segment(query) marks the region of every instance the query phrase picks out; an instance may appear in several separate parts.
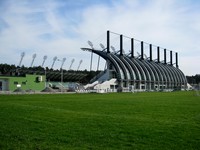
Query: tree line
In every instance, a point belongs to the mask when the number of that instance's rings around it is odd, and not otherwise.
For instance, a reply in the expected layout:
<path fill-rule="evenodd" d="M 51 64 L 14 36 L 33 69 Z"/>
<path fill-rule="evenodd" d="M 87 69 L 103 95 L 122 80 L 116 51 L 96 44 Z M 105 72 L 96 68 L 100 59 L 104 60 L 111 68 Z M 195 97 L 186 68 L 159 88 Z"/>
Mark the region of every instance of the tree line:
<path fill-rule="evenodd" d="M 199 84 L 200 82 L 200 74 L 197 74 L 193 76 L 186 76 L 187 80 L 189 84 Z"/>
<path fill-rule="evenodd" d="M 15 76 L 19 75 L 23 76 L 25 74 L 19 74 L 19 72 L 27 72 L 31 73 L 29 72 L 36 73 L 36 72 L 44 74 L 45 71 L 50 72 L 60 72 L 60 70 L 58 69 L 55 70 L 51 68 L 45 67 L 46 68 L 39 66 L 33 67 L 29 67 L 21 66 L 21 67 L 13 65 L 5 64 L 0 64 L 0 75 Z M 92 78 L 100 72 L 101 71 L 95 71 L 79 70 L 63 70 L 64 72 L 73 73 L 79 73 L 88 74 L 82 80 L 85 82 L 89 82 Z M 197 75 L 190 76 L 186 76 L 187 80 L 189 84 L 199 84 L 200 82 L 200 74 L 195 74 Z"/>
<path fill-rule="evenodd" d="M 40 66 L 29 67 L 21 66 L 21 67 L 13 65 L 5 64 L 0 64 L 0 75 L 3 76 L 24 76 L 27 74 L 37 74 L 42 75 L 46 74 L 48 79 L 51 80 L 53 79 L 55 81 L 61 81 L 60 76 L 56 76 L 54 75 L 58 74 L 56 75 L 61 74 L 61 70 L 65 76 L 66 75 L 64 79 L 66 82 L 71 81 L 75 82 L 77 81 L 82 83 L 86 83 L 91 82 L 89 81 L 101 71 L 97 71 L 79 70 L 68 70 L 62 69 L 64 70 L 59 69 L 55 69 L 46 67 L 45 68 Z M 75 75 L 79 75 L 79 74 L 83 76 L 77 77 L 75 79 Z"/>

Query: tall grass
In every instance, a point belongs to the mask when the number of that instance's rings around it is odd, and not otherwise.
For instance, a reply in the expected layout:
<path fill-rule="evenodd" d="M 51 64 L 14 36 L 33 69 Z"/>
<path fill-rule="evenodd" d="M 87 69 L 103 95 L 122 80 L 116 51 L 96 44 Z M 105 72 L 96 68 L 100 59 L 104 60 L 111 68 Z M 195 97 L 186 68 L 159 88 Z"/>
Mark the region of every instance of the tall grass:
<path fill-rule="evenodd" d="M 150 149 L 154 150 L 159 149 L 199 149 L 200 145 L 200 97 L 195 96 L 190 92 L 172 92 L 170 93 L 125 93 L 103 94 L 64 94 L 60 95 L 56 94 L 42 95 L 0 95 L 0 149 L 140 149 L 138 150 Z"/>

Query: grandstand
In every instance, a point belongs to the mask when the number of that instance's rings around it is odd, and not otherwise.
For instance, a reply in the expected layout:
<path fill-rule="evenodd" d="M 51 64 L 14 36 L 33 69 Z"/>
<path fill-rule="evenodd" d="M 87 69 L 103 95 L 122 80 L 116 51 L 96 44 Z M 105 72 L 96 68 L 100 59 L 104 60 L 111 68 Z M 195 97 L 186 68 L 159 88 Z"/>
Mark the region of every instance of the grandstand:
<path fill-rule="evenodd" d="M 44 56 L 42 66 L 32 67 L 36 56 L 34 53 L 30 68 L 22 66 L 21 65 L 25 53 L 21 54 L 20 62 L 18 66 L 12 65 L 0 64 L 0 91 L 19 91 L 19 86 L 22 90 L 29 91 L 57 92 L 78 91 L 78 92 L 85 91 L 92 91 L 101 93 L 108 92 L 124 92 L 147 91 L 162 91 L 185 90 L 187 89 L 187 80 L 183 72 L 179 69 L 178 62 L 178 53 L 132 38 L 118 34 L 113 32 L 107 31 L 107 36 L 106 41 L 107 47 L 100 43 L 101 50 L 100 48 L 94 48 L 92 42 L 88 41 L 91 48 L 85 47 L 80 49 L 91 53 L 91 60 L 90 71 L 84 70 L 85 71 L 78 70 L 83 60 L 80 60 L 78 68 L 76 71 L 71 69 L 75 60 L 72 59 L 69 70 L 61 69 L 66 59 L 67 58 L 60 60 L 56 57 L 53 58 L 53 63 L 51 67 L 52 68 L 44 67 L 43 66 L 48 56 Z M 98 61 L 97 68 L 99 68 L 99 61 L 100 57 L 104 59 L 106 63 L 105 70 L 99 71 L 92 71 L 91 67 L 92 65 L 92 59 L 93 53 L 99 56 Z M 112 45 L 111 34 L 114 34 L 118 37 L 117 48 Z M 62 62 L 60 70 L 54 70 L 53 67 L 56 61 L 63 61 Z M 128 40 L 129 48 L 124 43 L 124 39 Z M 43 80 L 39 81 L 40 76 Z M 36 87 L 40 84 L 40 88 Z M 137 50 L 137 55 L 134 54 Z M 31 85 L 27 84 L 31 82 Z M 21 84 L 14 84 L 19 83 Z"/>
<path fill-rule="evenodd" d="M 91 88 L 99 90 L 103 89 L 105 91 L 115 91 L 115 90 L 124 92 L 131 91 L 164 91 L 183 90 L 187 89 L 187 80 L 185 76 L 178 66 L 178 53 L 175 53 L 175 63 L 173 60 L 173 51 L 168 51 L 170 50 L 163 49 L 163 60 L 161 60 L 161 47 L 157 46 L 125 36 L 115 33 L 107 31 L 107 46 L 104 50 L 95 49 L 93 45 L 90 41 L 88 42 L 91 48 L 81 48 L 82 50 L 97 54 L 105 60 L 107 64 L 107 69 L 97 76 L 95 77 L 93 81 L 96 84 L 92 84 L 87 88 Z M 119 47 L 117 50 L 111 45 L 110 34 L 114 34 L 119 35 Z M 130 45 L 129 53 L 125 53 L 123 39 L 127 37 L 130 41 L 129 43 Z M 134 56 L 135 45 L 136 41 L 141 46 L 136 50 L 140 49 L 140 53 L 138 52 L 138 56 Z M 155 59 L 153 57 L 153 48 L 157 50 L 157 55 Z M 169 62 L 167 62 L 167 52 L 170 52 L 170 57 Z M 145 47 L 149 54 L 149 58 L 144 52 Z M 112 48 L 113 52 L 110 51 Z"/>
<path fill-rule="evenodd" d="M 22 91 L 24 92 L 28 91 L 28 92 L 32 91 L 41 92 L 39 91 L 48 92 L 65 92 L 79 90 L 83 89 L 83 84 L 87 84 L 93 76 L 94 77 L 98 72 L 94 71 L 90 71 L 90 72 L 86 70 L 83 71 L 79 70 L 73 71 L 75 70 L 57 70 L 49 69 L 48 67 L 44 68 L 40 66 L 36 67 L 28 67 L 20 66 L 22 67 L 17 67 L 14 65 L 0 64 L 0 91 L 9 91 L 13 92 L 14 91 L 18 92 Z M 38 80 L 41 76 L 42 80 Z"/>

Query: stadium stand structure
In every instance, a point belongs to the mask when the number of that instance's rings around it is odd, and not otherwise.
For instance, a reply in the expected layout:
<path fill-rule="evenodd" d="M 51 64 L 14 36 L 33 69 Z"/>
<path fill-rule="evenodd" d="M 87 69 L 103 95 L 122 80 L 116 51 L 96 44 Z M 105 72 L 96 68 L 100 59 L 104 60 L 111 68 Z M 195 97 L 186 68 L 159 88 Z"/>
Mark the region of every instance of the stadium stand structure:
<path fill-rule="evenodd" d="M 95 76 L 95 75 L 100 72 L 83 70 L 83 71 L 79 70 L 73 71 L 75 70 L 55 70 L 47 68 L 44 68 L 40 66 L 36 67 L 28 67 L 20 66 L 22 67 L 17 67 L 14 65 L 0 64 L 0 91 L 22 92 L 40 91 L 45 92 L 72 92 L 78 90 L 83 90 L 83 84 L 85 84 L 89 82 L 91 78 Z M 43 80 L 39 82 L 38 78 L 41 77 L 42 75 Z M 20 88 L 16 86 L 20 84 Z"/>
<path fill-rule="evenodd" d="M 179 69 L 178 64 L 178 53 L 175 53 L 175 57 L 176 63 L 173 62 L 173 51 L 170 51 L 170 63 L 167 62 L 167 51 L 168 50 L 164 49 L 164 60 L 161 61 L 160 51 L 160 47 L 156 45 L 157 53 L 157 58 L 153 61 L 152 48 L 153 44 L 149 44 L 149 58 L 144 53 L 144 43 L 148 44 L 140 40 L 140 49 L 141 53 L 138 57 L 134 55 L 134 43 L 136 40 L 130 37 L 130 53 L 125 53 L 123 47 L 123 40 L 124 36 L 118 34 L 120 39 L 119 46 L 119 50 L 116 50 L 113 52 L 110 51 L 111 46 L 110 41 L 110 33 L 116 34 L 107 30 L 107 48 L 102 50 L 96 49 L 95 50 L 90 41 L 89 46 L 90 44 L 91 48 L 80 48 L 84 51 L 88 51 L 96 54 L 105 59 L 107 65 L 107 69 L 102 72 L 97 76 L 92 79 L 92 84 L 85 86 L 89 89 L 95 89 L 99 91 L 120 91 L 124 92 L 131 91 L 166 91 L 179 90 L 183 90 L 187 89 L 187 80 L 183 72 Z"/>

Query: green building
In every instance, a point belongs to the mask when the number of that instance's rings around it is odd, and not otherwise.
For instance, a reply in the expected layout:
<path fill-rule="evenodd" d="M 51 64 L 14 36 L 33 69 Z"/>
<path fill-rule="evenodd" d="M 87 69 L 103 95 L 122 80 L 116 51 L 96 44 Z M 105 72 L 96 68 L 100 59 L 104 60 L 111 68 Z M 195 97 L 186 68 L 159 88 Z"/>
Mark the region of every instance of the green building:
<path fill-rule="evenodd" d="M 29 91 L 27 90 L 39 91 L 43 90 L 45 87 L 45 83 L 46 79 L 44 75 L 32 75 L 28 74 L 24 76 L 26 77 L 10 76 L 0 76 L 0 91 L 11 91 L 20 90 Z"/>

